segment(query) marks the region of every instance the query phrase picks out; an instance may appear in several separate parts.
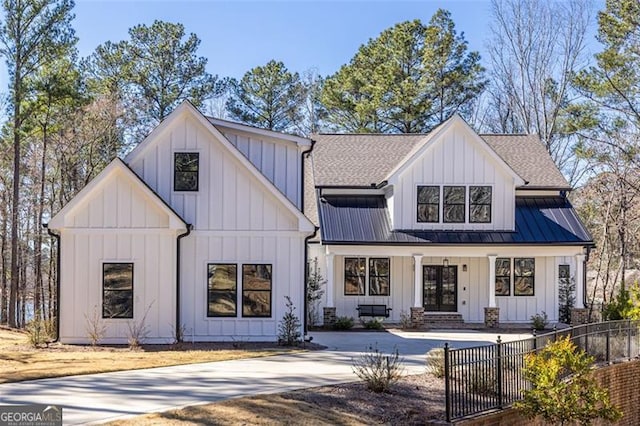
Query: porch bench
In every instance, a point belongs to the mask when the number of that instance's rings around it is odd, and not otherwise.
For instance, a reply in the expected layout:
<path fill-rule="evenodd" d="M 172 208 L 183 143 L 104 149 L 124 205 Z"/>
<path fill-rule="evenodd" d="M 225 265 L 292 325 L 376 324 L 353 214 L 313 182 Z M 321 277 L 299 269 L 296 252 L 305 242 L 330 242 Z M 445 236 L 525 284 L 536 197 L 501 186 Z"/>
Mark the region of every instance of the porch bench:
<path fill-rule="evenodd" d="M 386 306 L 387 305 L 377 304 L 359 304 L 357 308 L 356 308 L 359 313 L 358 317 L 383 317 L 387 318 L 390 316 L 389 312 L 393 309 Z"/>

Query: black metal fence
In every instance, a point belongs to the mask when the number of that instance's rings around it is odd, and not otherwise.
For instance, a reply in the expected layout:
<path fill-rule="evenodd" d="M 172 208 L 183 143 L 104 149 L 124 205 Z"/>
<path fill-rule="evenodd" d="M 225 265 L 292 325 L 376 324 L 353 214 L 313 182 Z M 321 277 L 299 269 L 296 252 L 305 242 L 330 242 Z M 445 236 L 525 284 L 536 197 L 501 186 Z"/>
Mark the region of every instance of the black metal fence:
<path fill-rule="evenodd" d="M 527 339 L 508 342 L 502 342 L 499 337 L 495 344 L 465 348 L 453 349 L 446 344 L 444 350 L 445 366 L 446 416 L 448 421 L 496 409 L 504 408 L 521 399 L 523 390 L 530 389 L 531 385 L 524 377 L 523 372 L 525 355 L 544 347 L 549 342 L 567 335 L 580 348 L 595 358 L 596 363 L 610 363 L 616 361 L 629 360 L 640 355 L 640 321 L 622 320 L 581 325 L 531 337 Z"/>

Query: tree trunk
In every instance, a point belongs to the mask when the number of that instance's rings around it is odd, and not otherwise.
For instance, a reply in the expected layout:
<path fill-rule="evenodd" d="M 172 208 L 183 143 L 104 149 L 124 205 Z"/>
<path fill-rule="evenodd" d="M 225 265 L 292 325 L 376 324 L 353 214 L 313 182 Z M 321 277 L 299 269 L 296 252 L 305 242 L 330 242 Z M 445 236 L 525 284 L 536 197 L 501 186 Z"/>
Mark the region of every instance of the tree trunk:
<path fill-rule="evenodd" d="M 41 303 L 42 294 L 44 286 L 42 272 L 42 251 L 43 235 L 41 227 L 43 216 L 45 188 L 46 161 L 47 143 L 47 125 L 43 125 L 43 134 L 42 139 L 43 143 L 42 150 L 42 155 L 40 165 L 40 190 L 38 204 L 38 208 L 35 225 L 36 239 L 34 257 L 35 285 L 34 294 L 34 315 L 36 320 L 43 318 L 42 314 Z"/>
<path fill-rule="evenodd" d="M 17 63 L 16 63 L 13 99 L 14 106 L 13 129 L 13 183 L 12 200 L 11 223 L 11 283 L 9 299 L 9 315 L 8 322 L 10 327 L 17 327 L 17 308 L 19 285 L 19 275 L 18 248 L 19 240 L 18 229 L 20 198 L 20 179 L 21 175 L 20 168 L 21 151 L 20 146 L 21 141 L 20 136 L 21 121 L 20 116 L 21 89 L 20 70 Z"/>

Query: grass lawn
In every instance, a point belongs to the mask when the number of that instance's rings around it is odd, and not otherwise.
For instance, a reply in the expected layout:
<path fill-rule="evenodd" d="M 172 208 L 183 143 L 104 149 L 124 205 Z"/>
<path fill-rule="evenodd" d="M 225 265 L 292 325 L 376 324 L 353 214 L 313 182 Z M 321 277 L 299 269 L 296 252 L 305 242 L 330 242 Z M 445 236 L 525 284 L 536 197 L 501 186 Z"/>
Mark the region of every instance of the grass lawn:
<path fill-rule="evenodd" d="M 21 332 L 0 328 L 0 383 L 55 377 L 147 368 L 176 365 L 267 356 L 295 351 L 300 349 L 288 350 L 275 344 L 253 343 L 222 343 L 182 344 L 179 350 L 168 345 L 145 345 L 141 349 L 133 351 L 125 346 L 101 346 L 94 348 L 89 346 L 53 344 L 46 348 L 35 349 L 29 345 L 27 335 Z"/>

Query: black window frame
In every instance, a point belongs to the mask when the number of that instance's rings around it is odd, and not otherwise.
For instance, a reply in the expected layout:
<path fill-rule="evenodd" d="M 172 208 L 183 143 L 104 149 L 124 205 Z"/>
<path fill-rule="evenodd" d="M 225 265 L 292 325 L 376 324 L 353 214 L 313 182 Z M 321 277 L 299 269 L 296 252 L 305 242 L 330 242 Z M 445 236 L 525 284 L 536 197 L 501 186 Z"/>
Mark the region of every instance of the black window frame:
<path fill-rule="evenodd" d="M 367 266 L 367 257 L 358 257 L 350 256 L 344 258 L 344 286 L 343 290 L 344 292 L 344 296 L 366 296 Z M 355 260 L 360 264 L 360 261 L 362 261 L 362 268 L 360 268 L 358 264 L 358 270 L 362 270 L 362 291 L 357 293 L 347 293 L 347 277 L 358 277 L 361 275 L 357 274 L 348 273 L 347 266 L 347 260 Z"/>
<path fill-rule="evenodd" d="M 416 193 L 416 223 L 440 223 L 440 210 L 441 190 L 441 186 L 437 185 L 418 185 Z M 420 202 L 420 190 L 423 188 L 437 188 L 437 203 L 429 202 Z M 420 220 L 420 206 L 436 206 L 436 216 L 435 220 Z"/>
<path fill-rule="evenodd" d="M 134 266 L 134 262 L 103 262 L 102 275 L 102 319 L 134 319 L 134 314 Z M 106 267 L 110 265 L 125 265 L 131 267 L 131 288 L 126 290 L 110 289 L 106 289 Z M 106 315 L 105 304 L 107 298 L 106 296 L 107 292 L 116 293 L 130 293 L 130 309 L 124 312 L 130 311 L 130 315 Z"/>
<path fill-rule="evenodd" d="M 528 257 L 526 258 L 523 257 L 519 258 L 513 258 L 513 292 L 514 296 L 523 297 L 528 297 L 535 296 L 535 268 L 536 270 L 535 262 L 535 258 Z M 532 271 L 530 276 L 526 275 L 518 274 L 517 265 L 519 261 L 532 261 Z M 531 293 L 523 293 L 518 290 L 518 278 L 531 278 Z"/>
<path fill-rule="evenodd" d="M 197 192 L 199 189 L 199 152 L 187 151 L 182 152 L 174 152 L 174 168 L 173 166 L 174 175 L 173 190 L 176 192 Z M 178 170 L 178 156 L 182 155 L 195 155 L 197 160 L 196 167 L 196 171 L 190 170 Z M 178 188 L 178 174 L 195 174 L 195 188 Z"/>
<path fill-rule="evenodd" d="M 238 313 L 238 266 L 236 263 L 218 262 L 207 263 L 207 318 L 236 317 Z M 220 266 L 235 267 L 235 272 L 234 277 L 235 289 L 231 291 L 227 290 L 215 290 L 211 288 L 211 266 Z M 212 297 L 211 299 L 212 294 L 221 294 L 224 293 L 233 293 L 234 307 L 234 312 L 228 314 L 212 312 L 211 309 Z"/>
<path fill-rule="evenodd" d="M 368 260 L 368 274 L 369 272 L 368 283 L 369 287 L 368 292 L 369 296 L 381 296 L 383 297 L 390 296 L 391 283 L 390 279 L 391 273 L 391 261 L 389 257 L 370 257 Z M 372 293 L 372 279 L 379 278 L 385 278 L 386 276 L 386 293 Z M 372 273 L 372 266 L 375 261 L 387 261 L 387 274 Z"/>
<path fill-rule="evenodd" d="M 486 185 L 469 185 L 469 192 L 468 196 L 469 200 L 469 223 L 492 223 L 492 210 L 493 190 L 492 186 Z M 489 192 L 489 199 L 488 203 L 482 203 L 472 202 L 472 188 L 488 188 Z M 489 213 L 487 221 L 479 220 L 474 220 L 473 218 L 472 211 L 474 206 L 488 206 Z"/>
<path fill-rule="evenodd" d="M 463 185 L 443 185 L 442 194 L 442 223 L 466 223 L 466 207 L 467 187 Z M 447 199 L 446 194 L 447 189 L 462 189 L 463 192 L 462 203 L 447 203 Z M 447 212 L 447 207 L 452 207 L 455 206 L 462 206 L 462 220 L 448 220 L 446 212 Z"/>
<path fill-rule="evenodd" d="M 495 280 L 496 284 L 498 283 L 499 279 L 507 279 L 508 284 L 506 293 L 498 293 L 498 289 L 497 284 L 495 287 L 494 294 L 499 297 L 511 296 L 512 278 L 512 267 L 513 263 L 511 258 L 505 257 L 497 257 L 495 260 Z M 504 261 L 509 261 L 508 274 L 498 274 L 498 261 Z"/>
<path fill-rule="evenodd" d="M 273 317 L 273 264 L 269 263 L 246 263 L 241 265 L 242 277 L 242 318 L 269 318 Z M 256 266 L 269 266 L 269 290 L 257 289 L 246 290 L 246 285 L 245 278 L 246 280 L 245 267 L 253 267 Z M 247 293 L 269 293 L 269 313 L 260 315 L 256 314 L 249 314 L 245 313 L 246 300 L 248 300 Z"/>

